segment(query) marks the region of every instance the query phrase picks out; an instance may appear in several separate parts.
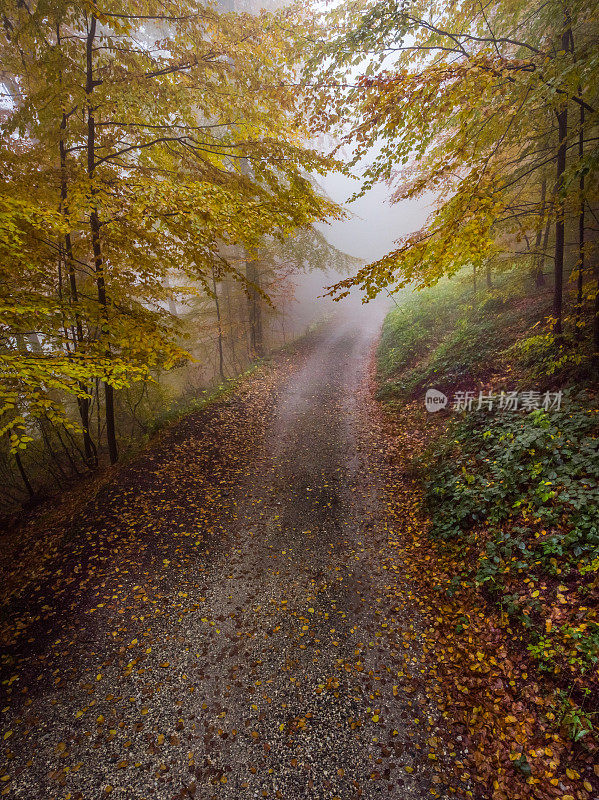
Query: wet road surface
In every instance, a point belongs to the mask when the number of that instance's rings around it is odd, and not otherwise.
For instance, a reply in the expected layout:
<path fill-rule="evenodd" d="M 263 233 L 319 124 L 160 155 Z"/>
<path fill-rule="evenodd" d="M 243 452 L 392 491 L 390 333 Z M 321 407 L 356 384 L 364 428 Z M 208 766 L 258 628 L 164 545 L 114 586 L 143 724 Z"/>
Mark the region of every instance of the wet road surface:
<path fill-rule="evenodd" d="M 282 798 L 290 800 L 446 797 L 438 773 L 434 781 L 426 740 L 436 731 L 434 713 L 409 679 L 421 672 L 416 619 L 395 616 L 384 587 L 390 582 L 378 556 L 387 543 L 377 492 L 376 470 L 369 459 L 363 386 L 377 329 L 346 323 L 317 338 L 313 347 L 277 389 L 274 407 L 263 417 L 263 445 L 233 486 L 223 486 L 222 543 L 206 556 L 197 549 L 187 553 L 173 582 L 177 556 L 140 562 L 137 571 L 106 577 L 107 596 L 125 586 L 135 598 L 131 605 L 99 607 L 81 623 L 81 608 L 65 632 L 53 628 L 53 653 L 60 649 L 61 635 L 74 639 L 67 662 L 39 653 L 37 669 L 15 678 L 15 688 L 26 685 L 18 703 L 9 706 L 6 747 L 9 778 L 0 787 L 4 794 L 29 800 L 115 798 L 158 800 L 176 798 Z M 195 483 L 191 467 L 180 481 L 169 484 L 167 506 L 147 499 L 155 488 L 133 487 L 127 513 L 114 514 L 134 534 L 149 512 L 163 531 L 175 530 L 171 510 L 184 508 Z M 170 472 L 159 462 L 156 470 L 162 490 Z M 190 458 L 184 447 L 169 458 Z"/>

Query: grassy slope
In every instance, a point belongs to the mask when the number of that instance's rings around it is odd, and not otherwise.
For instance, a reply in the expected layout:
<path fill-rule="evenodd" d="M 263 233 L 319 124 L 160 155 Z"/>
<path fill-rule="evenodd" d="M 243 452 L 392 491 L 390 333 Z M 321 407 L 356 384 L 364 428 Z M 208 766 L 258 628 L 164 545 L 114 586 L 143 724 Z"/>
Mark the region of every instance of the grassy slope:
<path fill-rule="evenodd" d="M 541 322 L 551 306 L 548 292 L 528 296 L 526 284 L 512 277 L 497 291 L 481 293 L 476 308 L 472 304 L 472 289 L 457 281 L 412 296 L 386 317 L 378 353 L 378 392 L 391 421 L 402 429 L 402 451 L 410 450 L 410 457 L 401 456 L 403 474 L 413 478 L 422 493 L 421 511 L 430 518 L 428 537 L 436 541 L 440 568 L 436 578 L 439 604 L 454 596 L 481 603 L 497 619 L 509 651 L 516 653 L 540 687 L 535 703 L 543 708 L 543 735 L 563 737 L 583 761 L 596 757 L 599 701 L 599 474 L 597 398 L 586 348 L 556 348 Z M 427 387 L 441 388 L 450 398 L 457 390 L 487 391 L 564 390 L 562 412 L 472 412 L 465 414 L 450 410 L 428 415 L 423 406 L 424 392 Z M 530 755 L 512 747 L 510 757 L 528 781 Z M 453 636 L 467 635 L 469 615 L 458 616 Z M 582 796 L 587 789 L 578 782 Z"/>

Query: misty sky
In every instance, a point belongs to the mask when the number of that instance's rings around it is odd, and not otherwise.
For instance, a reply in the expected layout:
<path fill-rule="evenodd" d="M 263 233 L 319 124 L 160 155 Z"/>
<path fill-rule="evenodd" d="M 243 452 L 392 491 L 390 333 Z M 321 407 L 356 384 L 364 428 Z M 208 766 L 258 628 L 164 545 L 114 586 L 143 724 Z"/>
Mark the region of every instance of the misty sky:
<path fill-rule="evenodd" d="M 427 203 L 433 203 L 432 194 L 420 200 L 390 205 L 389 200 L 392 191 L 385 183 L 379 183 L 364 197 L 350 204 L 346 202 L 360 186 L 360 182 L 336 173 L 331 173 L 324 177 L 318 176 L 318 183 L 331 199 L 346 207 L 351 214 L 346 220 L 317 226 L 324 234 L 329 242 L 341 250 L 361 259 L 366 263 L 382 257 L 394 248 L 394 242 L 403 235 L 418 229 L 423 225 L 431 210 Z M 339 278 L 333 273 L 324 274 L 318 271 L 296 276 L 296 281 L 294 314 L 305 322 L 333 309 L 341 313 L 374 315 L 378 321 L 381 317 L 381 309 L 387 308 L 391 302 L 384 292 L 375 302 L 360 308 L 362 296 L 358 289 L 352 290 L 350 297 L 332 305 L 330 300 L 321 298 L 325 286 L 336 282 Z"/>
<path fill-rule="evenodd" d="M 394 248 L 394 242 L 397 238 L 420 228 L 431 211 L 426 202 L 432 202 L 430 198 L 391 205 L 388 201 L 391 191 L 385 184 L 378 184 L 364 197 L 346 206 L 346 201 L 360 186 L 360 182 L 338 174 L 331 173 L 324 178 L 319 177 L 319 183 L 333 200 L 344 205 L 353 216 L 344 221 L 320 227 L 329 242 L 345 252 L 369 262 L 380 258 Z"/>

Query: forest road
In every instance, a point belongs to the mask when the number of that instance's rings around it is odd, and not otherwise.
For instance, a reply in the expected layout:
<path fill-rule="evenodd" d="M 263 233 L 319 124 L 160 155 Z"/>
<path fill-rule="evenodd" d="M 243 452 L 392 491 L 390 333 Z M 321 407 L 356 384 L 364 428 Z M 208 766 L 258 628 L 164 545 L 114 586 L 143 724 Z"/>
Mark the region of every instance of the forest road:
<path fill-rule="evenodd" d="M 382 522 L 376 467 L 369 459 L 364 385 L 379 325 L 363 326 L 360 318 L 331 327 L 317 339 L 300 364 L 278 387 L 273 413 L 266 422 L 265 447 L 231 492 L 232 499 L 227 538 L 208 565 L 192 558 L 174 587 L 153 596 L 154 577 L 145 570 L 120 580 L 135 580 L 150 611 L 136 612 L 126 626 L 115 657 L 105 655 L 115 616 L 97 624 L 85 647 L 72 652 L 72 664 L 85 658 L 87 677 L 33 692 L 29 737 L 14 743 L 10 795 L 31 800 L 112 798 L 158 800 L 185 798 L 313 800 L 446 797 L 444 783 L 432 769 L 426 740 L 434 729 L 426 697 L 405 679 L 422 672 L 415 616 L 408 619 L 388 598 L 388 578 L 378 554 L 388 541 Z M 170 508 L 184 502 L 182 481 L 180 497 L 170 497 Z M 134 506 L 141 510 L 148 504 L 138 495 Z"/>

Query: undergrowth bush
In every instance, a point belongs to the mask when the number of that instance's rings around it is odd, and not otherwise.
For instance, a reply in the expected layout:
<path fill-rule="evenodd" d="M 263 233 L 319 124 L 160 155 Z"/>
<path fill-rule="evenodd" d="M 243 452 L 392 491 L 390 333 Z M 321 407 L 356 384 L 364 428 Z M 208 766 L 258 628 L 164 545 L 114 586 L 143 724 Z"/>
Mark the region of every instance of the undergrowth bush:
<path fill-rule="evenodd" d="M 528 414 L 506 412 L 494 414 L 470 413 L 452 425 L 446 437 L 436 441 L 427 454 L 426 502 L 432 513 L 432 535 L 445 541 L 464 536 L 476 526 L 485 525 L 490 535 L 480 558 L 476 576 L 477 582 L 495 584 L 501 572 L 541 565 L 550 572 L 555 570 L 557 560 L 571 564 L 591 563 L 599 549 L 599 452 L 597 435 L 598 415 L 595 409 L 567 397 L 562 412 L 534 411 Z"/>
<path fill-rule="evenodd" d="M 559 377 L 561 382 L 567 380 L 570 373 L 574 376 L 580 376 L 580 366 L 589 360 L 587 350 L 576 349 L 565 344 L 558 344 L 552 331 L 546 330 L 516 341 L 508 350 L 507 355 L 521 371 L 532 379 L 543 379 L 553 377 Z"/>
<path fill-rule="evenodd" d="M 504 290 L 511 294 L 509 298 L 495 291 L 475 301 L 468 286 L 459 282 L 455 285 L 444 284 L 408 297 L 400 307 L 391 311 L 385 320 L 378 351 L 379 399 L 412 398 L 425 389 L 431 387 L 442 388 L 468 384 L 473 386 L 516 358 L 514 341 L 538 322 L 538 307 L 524 302 L 517 284 L 508 283 Z M 526 362 L 525 345 L 521 344 L 522 362 Z"/>

